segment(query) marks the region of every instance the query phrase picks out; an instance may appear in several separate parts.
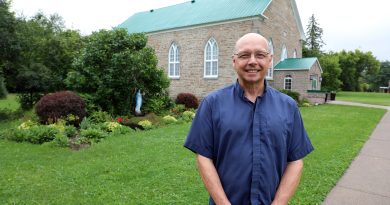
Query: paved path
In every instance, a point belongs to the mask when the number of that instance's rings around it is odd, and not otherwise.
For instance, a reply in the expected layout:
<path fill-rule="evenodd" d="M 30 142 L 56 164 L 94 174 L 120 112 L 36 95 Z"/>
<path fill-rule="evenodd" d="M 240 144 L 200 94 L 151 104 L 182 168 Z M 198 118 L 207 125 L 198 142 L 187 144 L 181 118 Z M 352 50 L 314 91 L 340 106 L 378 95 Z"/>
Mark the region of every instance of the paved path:
<path fill-rule="evenodd" d="M 342 177 L 328 195 L 322 205 L 390 205 L 390 107 L 384 106 L 367 105 L 358 103 L 352 103 L 337 101 L 331 101 L 330 104 L 337 104 L 383 108 L 389 110 L 383 117 L 358 155 L 351 164 Z"/>

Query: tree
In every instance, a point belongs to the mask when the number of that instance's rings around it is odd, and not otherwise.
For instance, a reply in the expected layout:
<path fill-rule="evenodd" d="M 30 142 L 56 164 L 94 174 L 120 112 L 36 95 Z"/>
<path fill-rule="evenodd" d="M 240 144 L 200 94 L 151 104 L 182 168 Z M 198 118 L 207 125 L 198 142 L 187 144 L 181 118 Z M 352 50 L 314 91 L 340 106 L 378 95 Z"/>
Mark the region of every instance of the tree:
<path fill-rule="evenodd" d="M 384 61 L 386 62 L 381 62 L 380 70 L 379 70 L 378 74 L 374 75 L 371 75 L 369 80 L 371 87 L 372 90 L 375 91 L 379 91 L 379 87 L 383 86 L 386 87 L 389 85 L 390 77 L 390 61 Z"/>
<path fill-rule="evenodd" d="M 367 83 L 370 76 L 375 75 L 378 73 L 380 66 L 380 62 L 373 56 L 371 52 L 363 52 L 357 49 L 354 51 L 342 51 L 338 54 L 339 58 L 340 67 L 342 68 L 342 72 L 340 76 L 340 80 L 342 81 L 343 85 L 343 90 L 348 91 L 362 91 L 362 85 Z"/>
<path fill-rule="evenodd" d="M 323 69 L 321 86 L 322 90 L 331 91 L 338 91 L 341 87 L 342 82 L 339 79 L 340 73 L 341 75 L 341 70 L 339 62 L 339 58 L 337 54 L 333 53 L 328 53 L 330 54 L 323 54 L 320 58 L 319 60 L 322 68 Z"/>
<path fill-rule="evenodd" d="M 7 76 L 14 71 L 13 63 L 16 59 L 19 53 L 16 37 L 16 20 L 13 12 L 10 11 L 10 2 L 7 0 L 0 0 L 0 73 L 2 72 L 6 84 L 8 85 L 8 81 Z"/>
<path fill-rule="evenodd" d="M 75 71 L 69 72 L 66 81 L 69 88 L 92 95 L 94 103 L 104 110 L 114 114 L 124 115 L 129 114 L 134 106 L 134 101 L 133 96 L 139 88 L 144 94 L 146 105 L 149 100 L 166 96 L 169 82 L 162 69 L 157 68 L 157 58 L 152 48 L 146 46 L 147 39 L 144 34 L 133 34 L 129 35 L 126 30 L 122 29 L 108 31 L 104 30 L 93 33 L 88 37 L 88 41 L 85 48 L 75 61 Z"/>
<path fill-rule="evenodd" d="M 323 29 L 319 27 L 319 25 L 313 13 L 312 15 L 309 19 L 306 32 L 306 41 L 304 42 L 303 49 L 303 56 L 306 57 L 318 57 L 322 54 L 321 49 L 324 44 L 324 43 L 322 39 Z"/>

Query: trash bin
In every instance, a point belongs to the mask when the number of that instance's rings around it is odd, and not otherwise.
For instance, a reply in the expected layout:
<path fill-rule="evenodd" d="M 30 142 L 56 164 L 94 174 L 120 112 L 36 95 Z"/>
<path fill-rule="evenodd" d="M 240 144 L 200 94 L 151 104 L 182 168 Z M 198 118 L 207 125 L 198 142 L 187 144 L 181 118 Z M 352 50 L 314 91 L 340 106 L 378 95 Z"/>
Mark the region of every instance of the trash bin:
<path fill-rule="evenodd" d="M 336 99 L 336 92 L 331 92 L 330 95 L 330 100 L 333 101 Z"/>

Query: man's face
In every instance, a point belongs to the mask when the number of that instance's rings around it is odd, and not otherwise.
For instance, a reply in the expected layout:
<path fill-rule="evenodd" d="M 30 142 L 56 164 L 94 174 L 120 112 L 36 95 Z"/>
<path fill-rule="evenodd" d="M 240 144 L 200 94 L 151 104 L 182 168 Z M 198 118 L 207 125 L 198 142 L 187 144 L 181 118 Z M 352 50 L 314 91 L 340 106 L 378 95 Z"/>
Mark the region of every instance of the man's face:
<path fill-rule="evenodd" d="M 235 51 L 233 55 L 233 66 L 237 72 L 238 76 L 240 82 L 246 84 L 253 84 L 262 83 L 267 75 L 268 69 L 271 63 L 272 57 L 268 50 L 268 45 L 267 40 L 258 35 L 247 35 L 238 40 Z"/>

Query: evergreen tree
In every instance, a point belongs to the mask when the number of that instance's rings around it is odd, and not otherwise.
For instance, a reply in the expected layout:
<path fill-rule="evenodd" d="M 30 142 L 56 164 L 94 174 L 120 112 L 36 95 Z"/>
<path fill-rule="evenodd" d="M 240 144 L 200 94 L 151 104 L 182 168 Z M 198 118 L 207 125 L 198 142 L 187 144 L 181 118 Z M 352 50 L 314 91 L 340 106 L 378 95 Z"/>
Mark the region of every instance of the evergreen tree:
<path fill-rule="evenodd" d="M 319 25 L 314 15 L 314 13 L 309 19 L 308 25 L 307 26 L 306 37 L 306 41 L 304 42 L 303 49 L 303 56 L 306 57 L 318 57 L 322 54 L 321 49 L 324 44 L 325 44 L 322 39 L 323 30 Z"/>

